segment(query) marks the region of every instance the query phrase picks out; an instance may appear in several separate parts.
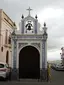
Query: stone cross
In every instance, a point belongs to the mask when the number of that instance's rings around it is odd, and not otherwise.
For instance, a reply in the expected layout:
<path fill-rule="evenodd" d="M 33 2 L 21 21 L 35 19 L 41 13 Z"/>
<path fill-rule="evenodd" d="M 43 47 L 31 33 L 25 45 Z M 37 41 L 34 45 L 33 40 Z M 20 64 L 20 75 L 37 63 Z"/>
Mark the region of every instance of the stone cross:
<path fill-rule="evenodd" d="M 29 11 L 29 17 L 30 15 L 30 11 L 33 10 L 29 7 L 27 10 Z"/>

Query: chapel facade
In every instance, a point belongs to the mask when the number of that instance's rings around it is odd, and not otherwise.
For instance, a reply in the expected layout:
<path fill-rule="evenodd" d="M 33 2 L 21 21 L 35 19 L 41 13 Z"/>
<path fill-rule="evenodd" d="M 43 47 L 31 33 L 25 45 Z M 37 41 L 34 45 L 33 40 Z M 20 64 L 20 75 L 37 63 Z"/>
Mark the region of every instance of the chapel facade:
<path fill-rule="evenodd" d="M 22 17 L 22 19 L 20 23 L 20 27 L 19 31 L 15 31 L 15 29 L 12 34 L 12 76 L 15 76 L 16 79 L 43 79 L 43 76 L 45 80 L 46 79 L 47 65 L 47 34 L 46 29 L 47 31 L 46 23 L 44 23 L 44 25 L 42 29 L 42 31 L 40 31 L 40 23 L 38 22 L 38 18 L 36 14 L 35 18 L 31 16 L 30 11 L 33 9 L 30 9 L 30 6 L 29 9 L 27 9 L 29 12 L 28 16 L 26 17 L 25 18 L 23 14 Z"/>

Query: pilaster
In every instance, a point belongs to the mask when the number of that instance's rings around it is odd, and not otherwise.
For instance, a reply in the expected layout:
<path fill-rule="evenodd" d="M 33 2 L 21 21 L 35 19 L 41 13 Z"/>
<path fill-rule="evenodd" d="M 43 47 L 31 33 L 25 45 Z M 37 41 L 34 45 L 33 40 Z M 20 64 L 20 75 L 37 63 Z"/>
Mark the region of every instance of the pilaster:
<path fill-rule="evenodd" d="M 21 20 L 22 25 L 21 26 L 21 32 L 23 35 L 24 31 L 24 20 Z"/>
<path fill-rule="evenodd" d="M 17 71 L 17 67 L 16 69 L 17 64 L 16 66 L 17 62 L 17 40 L 15 38 L 13 41 L 13 66 L 12 70 L 11 79 L 16 80 L 17 80 L 17 73 L 18 75 Z"/>
<path fill-rule="evenodd" d="M 47 33 L 44 33 L 43 35 L 42 48 L 42 68 L 41 73 L 42 77 L 41 75 L 41 80 L 47 80 Z"/>
<path fill-rule="evenodd" d="M 35 34 L 37 34 L 37 18 L 35 21 Z"/>

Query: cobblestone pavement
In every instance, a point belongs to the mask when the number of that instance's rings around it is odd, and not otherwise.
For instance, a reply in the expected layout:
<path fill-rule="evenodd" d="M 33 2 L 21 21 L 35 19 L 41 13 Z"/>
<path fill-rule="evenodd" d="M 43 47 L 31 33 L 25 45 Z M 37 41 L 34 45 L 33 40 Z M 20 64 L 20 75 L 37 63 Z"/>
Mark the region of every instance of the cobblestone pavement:
<path fill-rule="evenodd" d="M 38 80 L 30 80 L 28 79 L 29 80 L 25 79 L 27 80 L 14 81 L 0 81 L 0 85 L 64 85 L 64 72 L 57 71 L 53 70 L 51 70 L 51 82 L 45 82 L 41 81 L 43 82 L 39 81 L 38 83 Z"/>

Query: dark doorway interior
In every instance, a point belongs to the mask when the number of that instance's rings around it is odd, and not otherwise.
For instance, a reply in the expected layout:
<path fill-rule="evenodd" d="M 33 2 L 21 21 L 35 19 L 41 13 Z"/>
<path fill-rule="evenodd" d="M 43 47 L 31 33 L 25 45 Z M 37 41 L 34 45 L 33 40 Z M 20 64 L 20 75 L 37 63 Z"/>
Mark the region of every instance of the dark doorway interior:
<path fill-rule="evenodd" d="M 25 78 L 38 79 L 40 78 L 40 57 L 39 52 L 35 47 L 31 46 L 27 46 L 25 47 L 20 51 L 19 56 L 19 78 Z"/>

